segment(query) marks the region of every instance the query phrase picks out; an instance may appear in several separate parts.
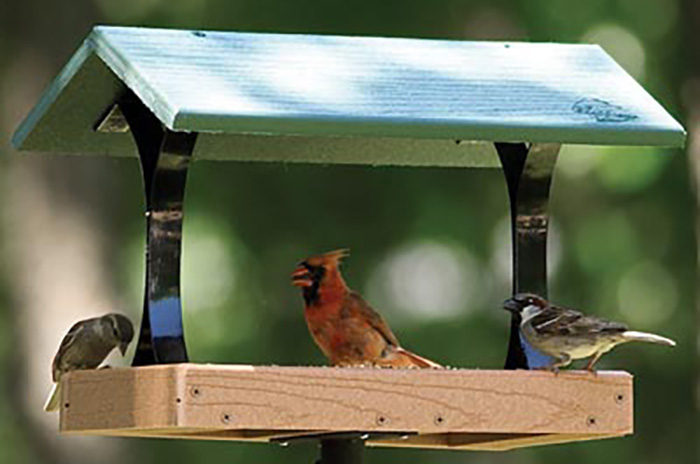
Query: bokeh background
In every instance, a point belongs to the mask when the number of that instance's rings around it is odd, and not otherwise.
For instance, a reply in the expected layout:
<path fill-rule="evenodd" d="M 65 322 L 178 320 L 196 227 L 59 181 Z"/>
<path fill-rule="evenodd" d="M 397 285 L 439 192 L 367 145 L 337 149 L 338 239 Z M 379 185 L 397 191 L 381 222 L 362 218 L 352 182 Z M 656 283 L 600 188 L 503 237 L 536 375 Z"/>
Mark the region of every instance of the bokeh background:
<path fill-rule="evenodd" d="M 692 186 L 700 174 L 697 138 L 700 128 L 700 3 L 696 0 L 490 0 L 321 1 L 317 0 L 21 0 L 2 0 L 0 14 L 0 463 L 114 463 L 313 462 L 318 451 L 312 444 L 281 448 L 274 445 L 57 436 L 57 417 L 40 409 L 49 387 L 51 358 L 67 328 L 77 319 L 117 309 L 139 319 L 142 302 L 144 223 L 139 167 L 136 160 L 18 153 L 10 147 L 9 136 L 95 23 L 205 29 L 320 33 L 435 38 L 599 43 L 689 130 L 687 150 L 564 147 L 554 178 L 550 246 L 550 282 L 552 299 L 677 339 L 676 350 L 638 345 L 621 347 L 602 360 L 600 368 L 623 368 L 635 374 L 636 432 L 632 437 L 498 453 L 368 449 L 368 463 L 558 463 L 593 462 L 698 463 L 696 248 L 697 199 Z M 348 281 L 384 313 L 405 346 L 449 365 L 500 369 L 506 354 L 508 315 L 498 308 L 510 289 L 510 245 L 506 188 L 499 170 L 411 169 L 201 162 L 191 169 L 186 204 L 183 283 L 186 334 L 192 360 L 202 362 L 278 364 L 324 364 L 324 360 L 306 332 L 299 296 L 287 277 L 297 261 L 306 255 L 346 246 L 354 250 L 345 267 Z"/>

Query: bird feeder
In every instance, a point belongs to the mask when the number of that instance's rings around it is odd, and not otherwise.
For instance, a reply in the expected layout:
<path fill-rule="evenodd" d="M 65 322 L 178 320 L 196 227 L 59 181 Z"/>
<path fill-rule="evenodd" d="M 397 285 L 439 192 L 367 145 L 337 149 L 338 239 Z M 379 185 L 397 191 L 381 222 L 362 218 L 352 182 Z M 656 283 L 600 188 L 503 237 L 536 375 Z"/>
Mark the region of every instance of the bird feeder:
<path fill-rule="evenodd" d="M 172 30 L 96 26 L 15 133 L 12 143 L 21 150 L 138 157 L 143 173 L 147 211 L 147 265 L 144 309 L 137 349 L 132 368 L 74 372 L 64 376 L 59 430 L 74 434 L 279 442 L 321 440 L 323 462 L 359 462 L 363 445 L 378 446 L 494 450 L 625 435 L 633 432 L 632 376 L 624 372 L 552 373 L 528 370 L 544 362 L 519 337 L 517 323 L 512 324 L 505 370 L 406 370 L 189 364 L 181 316 L 180 269 L 184 193 L 188 168 L 192 160 L 289 162 L 503 169 L 510 197 L 513 239 L 513 290 L 547 294 L 546 255 L 549 186 L 561 144 L 682 146 L 685 136 L 683 128 L 597 45 L 481 42 Z"/>

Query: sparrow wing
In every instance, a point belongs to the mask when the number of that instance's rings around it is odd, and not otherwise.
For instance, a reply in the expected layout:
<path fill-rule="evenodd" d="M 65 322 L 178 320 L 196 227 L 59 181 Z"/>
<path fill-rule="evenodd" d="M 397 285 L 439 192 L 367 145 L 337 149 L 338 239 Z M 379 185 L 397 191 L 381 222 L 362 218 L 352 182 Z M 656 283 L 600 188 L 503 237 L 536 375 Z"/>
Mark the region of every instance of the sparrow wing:
<path fill-rule="evenodd" d="M 612 333 L 623 332 L 627 330 L 626 326 L 622 324 L 608 321 L 604 319 L 594 316 L 588 316 L 578 311 L 568 308 L 551 305 L 542 311 L 536 316 L 532 318 L 532 326 L 539 333 L 544 335 L 559 336 L 571 336 L 592 335 L 598 333 Z"/>
<path fill-rule="evenodd" d="M 68 332 L 64 337 L 54 358 L 52 366 L 52 377 L 54 382 L 58 382 L 62 369 L 63 359 L 66 353 L 70 351 L 75 344 L 77 340 L 81 339 L 86 331 L 90 322 L 92 319 L 79 321 L 70 328 Z"/>
<path fill-rule="evenodd" d="M 377 312 L 357 293 L 353 291 L 349 291 L 347 303 L 351 313 L 357 311 L 373 328 L 379 332 L 386 341 L 390 344 L 398 347 L 399 343 L 397 339 L 382 316 Z"/>

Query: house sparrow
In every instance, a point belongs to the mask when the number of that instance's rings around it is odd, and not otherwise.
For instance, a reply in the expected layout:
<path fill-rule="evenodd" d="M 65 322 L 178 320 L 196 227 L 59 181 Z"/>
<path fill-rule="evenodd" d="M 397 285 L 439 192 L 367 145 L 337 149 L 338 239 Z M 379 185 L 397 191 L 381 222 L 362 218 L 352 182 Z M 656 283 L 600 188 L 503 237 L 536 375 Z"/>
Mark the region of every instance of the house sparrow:
<path fill-rule="evenodd" d="M 76 370 L 96 369 L 104 360 L 113 349 L 118 347 L 122 355 L 124 355 L 134 335 L 133 325 L 128 318 L 120 314 L 112 313 L 100 317 L 87 319 L 78 322 L 72 326 L 62 341 L 52 363 L 52 376 L 54 384 L 44 408 L 48 412 L 59 410 L 60 392 L 60 378 L 64 373 Z"/>
<path fill-rule="evenodd" d="M 640 341 L 672 346 L 677 345 L 673 340 L 653 334 L 628 330 L 626 326 L 620 323 L 608 321 L 598 317 L 585 315 L 575 310 L 553 305 L 537 295 L 528 293 L 519 293 L 504 302 L 504 308 L 520 317 L 520 330 L 527 341 L 538 351 L 554 358 L 554 362 L 544 368 L 556 371 L 561 367 L 567 366 L 575 359 L 591 358 L 586 366 L 587 370 L 594 372 L 594 366 L 601 356 L 620 344 L 632 341 Z"/>
<path fill-rule="evenodd" d="M 382 317 L 357 293 L 348 288 L 339 270 L 340 259 L 348 256 L 348 250 L 342 249 L 317 256 L 311 257 L 301 262 L 292 275 L 292 284 L 303 289 L 304 313 L 308 327 L 315 342 L 333 366 L 358 366 L 432 368 L 442 368 L 439 364 L 419 356 L 402 348 L 395 336 Z"/>

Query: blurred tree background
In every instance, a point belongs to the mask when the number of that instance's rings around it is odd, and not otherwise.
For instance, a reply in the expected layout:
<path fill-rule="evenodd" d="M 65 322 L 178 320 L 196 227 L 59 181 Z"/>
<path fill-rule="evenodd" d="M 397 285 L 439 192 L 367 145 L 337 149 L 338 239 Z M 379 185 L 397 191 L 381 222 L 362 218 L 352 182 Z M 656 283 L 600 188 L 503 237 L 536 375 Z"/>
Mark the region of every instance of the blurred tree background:
<path fill-rule="evenodd" d="M 624 346 L 603 359 L 600 368 L 623 368 L 635 374 L 636 432 L 632 437 L 496 453 L 369 449 L 367 462 L 454 463 L 458 462 L 521 463 L 600 462 L 697 463 L 698 418 L 696 400 L 697 340 L 694 176 L 698 178 L 700 149 L 693 136 L 700 130 L 700 50 L 695 33 L 700 26 L 700 4 L 695 0 L 494 0 L 321 1 L 317 0 L 74 0 L 68 3 L 42 0 L 4 1 L 0 10 L 0 212 L 0 302 L 0 463 L 163 462 L 313 462 L 318 451 L 312 445 L 278 446 L 209 442 L 58 437 L 56 416 L 44 414 L 40 407 L 49 387 L 51 358 L 63 334 L 76 319 L 117 309 L 139 318 L 142 304 L 144 226 L 139 168 L 136 160 L 18 154 L 9 146 L 9 136 L 95 23 L 206 29 L 463 39 L 493 39 L 599 43 L 690 131 L 688 151 L 567 146 L 561 154 L 553 187 L 550 275 L 551 295 L 555 300 L 672 337 L 680 343 L 675 350 L 637 345 Z M 506 188 L 499 170 L 416 169 L 201 162 L 191 169 L 186 206 L 183 283 L 186 329 L 191 357 L 196 362 L 322 364 L 324 360 L 306 332 L 299 295 L 289 284 L 289 274 L 300 257 L 340 247 L 351 247 L 354 253 L 345 266 L 348 281 L 384 313 L 405 346 L 450 365 L 500 369 L 505 357 L 509 316 L 499 308 L 510 290 L 510 245 Z"/>

